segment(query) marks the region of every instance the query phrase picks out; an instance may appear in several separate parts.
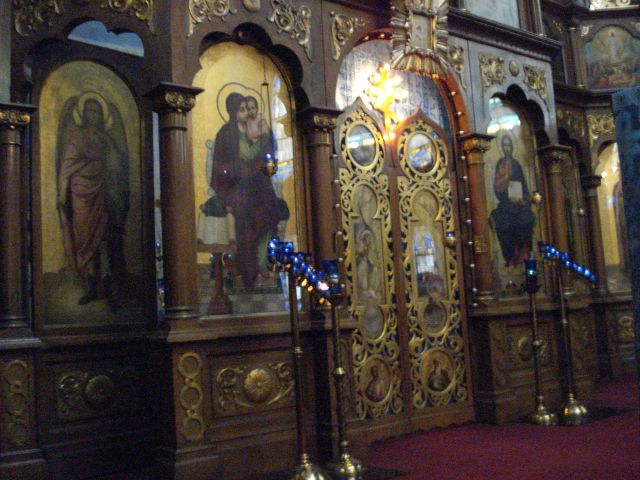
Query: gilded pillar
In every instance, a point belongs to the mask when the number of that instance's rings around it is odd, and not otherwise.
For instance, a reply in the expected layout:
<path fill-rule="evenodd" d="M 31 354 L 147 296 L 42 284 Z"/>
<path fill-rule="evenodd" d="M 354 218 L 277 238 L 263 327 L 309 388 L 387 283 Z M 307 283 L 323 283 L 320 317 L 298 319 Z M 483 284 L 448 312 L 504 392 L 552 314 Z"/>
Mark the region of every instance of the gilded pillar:
<path fill-rule="evenodd" d="M 597 189 L 601 184 L 602 179 L 600 175 L 585 175 L 581 179 L 585 203 L 587 209 L 590 256 L 592 263 L 591 268 L 597 276 L 597 281 L 593 287 L 593 291 L 600 294 L 607 294 L 608 290 L 604 252 L 604 248 L 601 229 L 601 222 L 598 201 Z"/>
<path fill-rule="evenodd" d="M 562 251 L 568 251 L 568 236 L 564 189 L 562 181 L 563 167 L 563 162 L 567 162 L 571 160 L 572 151 L 571 147 L 555 144 L 551 144 L 537 150 L 546 169 L 548 184 L 548 198 L 542 201 L 549 204 L 552 244 L 558 249 Z M 568 272 L 564 271 L 563 276 L 563 280 L 565 293 L 571 292 L 573 288 Z"/>
<path fill-rule="evenodd" d="M 470 215 L 473 239 L 474 277 L 475 290 L 474 300 L 481 302 L 491 299 L 493 295 L 491 284 L 491 262 L 489 254 L 489 229 L 484 166 L 484 154 L 490 147 L 490 143 L 494 136 L 476 133 L 471 133 L 460 137 L 464 154 L 466 158 L 469 190 Z"/>
<path fill-rule="evenodd" d="M 195 104 L 195 97 L 203 90 L 196 88 L 166 83 L 162 83 L 149 94 L 154 100 L 154 109 L 159 115 L 159 136 L 162 224 L 164 262 L 166 319 L 169 321 L 194 319 L 198 317 L 197 306 L 197 254 L 194 199 L 193 163 L 187 148 L 187 114 Z"/>
<path fill-rule="evenodd" d="M 339 253 L 336 249 L 339 232 L 337 228 L 340 223 L 337 217 L 340 211 L 335 208 L 337 197 L 334 193 L 335 165 L 332 156 L 332 146 L 331 139 L 337 123 L 336 119 L 340 112 L 333 110 L 318 108 L 309 108 L 300 114 L 301 123 L 304 130 L 304 142 L 307 154 L 309 170 L 310 194 L 310 216 L 312 228 L 312 236 L 310 243 L 316 265 L 321 266 L 321 261 L 337 258 Z"/>
<path fill-rule="evenodd" d="M 23 249 L 24 223 L 22 164 L 23 158 L 22 139 L 25 127 L 30 123 L 32 107 L 12 104 L 0 104 L 0 297 L 0 327 L 27 327 L 25 308 L 24 290 L 25 286 L 23 273 L 26 269 L 23 263 L 24 255 Z"/>

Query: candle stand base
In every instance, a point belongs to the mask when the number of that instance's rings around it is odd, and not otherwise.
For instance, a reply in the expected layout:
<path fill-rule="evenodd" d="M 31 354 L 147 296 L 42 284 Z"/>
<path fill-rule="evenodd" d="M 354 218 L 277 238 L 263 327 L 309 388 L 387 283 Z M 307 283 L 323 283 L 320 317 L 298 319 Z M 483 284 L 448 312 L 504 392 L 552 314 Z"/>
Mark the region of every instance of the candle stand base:
<path fill-rule="evenodd" d="M 361 461 L 352 456 L 348 453 L 342 453 L 339 460 L 334 460 L 327 465 L 327 469 L 336 480 L 357 480 L 362 479 L 366 468 Z"/>
<path fill-rule="evenodd" d="M 562 409 L 561 416 L 563 424 L 567 426 L 578 426 L 584 423 L 586 423 L 588 415 L 588 410 L 583 404 L 575 399 L 573 395 L 570 395 L 568 401 Z"/>
<path fill-rule="evenodd" d="M 530 417 L 530 421 L 536 425 L 547 426 L 557 425 L 557 415 L 548 411 L 544 405 L 541 404 L 537 406 L 536 410 Z"/>

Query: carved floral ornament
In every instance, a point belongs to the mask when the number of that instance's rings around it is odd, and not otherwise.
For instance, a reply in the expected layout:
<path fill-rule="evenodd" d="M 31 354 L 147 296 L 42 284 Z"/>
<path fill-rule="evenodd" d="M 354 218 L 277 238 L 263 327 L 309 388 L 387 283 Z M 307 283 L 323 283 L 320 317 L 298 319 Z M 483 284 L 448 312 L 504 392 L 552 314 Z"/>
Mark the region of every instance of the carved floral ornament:
<path fill-rule="evenodd" d="M 26 37 L 37 30 L 42 25 L 52 26 L 55 16 L 60 16 L 65 12 L 63 0 L 13 0 L 15 29 L 21 35 Z M 153 33 L 153 7 L 154 0 L 69 0 L 72 4 L 84 6 L 97 2 L 100 8 L 109 10 L 115 13 L 132 15 L 141 21 L 146 22 L 149 28 Z"/>
<path fill-rule="evenodd" d="M 270 22 L 274 23 L 277 29 L 278 33 L 288 34 L 291 38 L 296 40 L 299 45 L 303 47 L 308 58 L 311 62 L 311 36 L 310 32 L 311 18 L 311 10 L 308 6 L 295 7 L 290 0 L 271 0 L 272 12 L 268 19 Z"/>
<path fill-rule="evenodd" d="M 392 42 L 392 67 L 399 70 L 404 70 L 417 73 L 435 78 L 445 78 L 450 67 L 448 61 L 449 56 L 447 15 L 449 6 L 447 0 L 394 0 L 391 7 L 392 13 L 391 25 L 393 29 Z"/>
<path fill-rule="evenodd" d="M 612 113 L 607 113 L 603 114 L 593 114 L 587 115 L 587 121 L 589 130 L 590 144 L 592 147 L 600 137 L 607 136 L 615 136 L 615 123 Z"/>
<path fill-rule="evenodd" d="M 480 53 L 479 58 L 481 74 L 484 89 L 486 90 L 495 84 L 501 85 L 505 80 L 504 59 L 501 57 Z"/>
<path fill-rule="evenodd" d="M 577 139 L 582 139 L 585 134 L 585 123 L 584 118 L 580 112 L 575 110 L 558 109 L 557 112 L 558 126 L 565 129 L 570 135 Z"/>
<path fill-rule="evenodd" d="M 548 95 L 547 92 L 547 85 L 545 73 L 543 69 L 535 67 L 528 65 L 524 65 L 523 69 L 524 73 L 524 83 L 528 86 L 530 90 L 535 92 L 544 100 L 546 100 Z"/>
<path fill-rule="evenodd" d="M 337 14 L 331 11 L 332 23 L 331 27 L 333 47 L 334 51 L 333 56 L 333 60 L 338 60 L 341 52 L 341 47 L 343 47 L 358 27 L 363 27 L 365 23 L 362 19 L 341 14 Z"/>
<path fill-rule="evenodd" d="M 189 0 L 188 4 L 190 17 L 189 32 L 187 36 L 191 36 L 193 34 L 195 26 L 206 21 L 212 22 L 215 19 L 220 19 L 221 21 L 225 21 L 228 15 L 237 13 L 237 9 L 231 8 L 230 0 Z"/>
<path fill-rule="evenodd" d="M 597 9 L 620 8 L 628 7 L 631 6 L 631 0 L 590 0 L 590 7 L 592 10 Z"/>
<path fill-rule="evenodd" d="M 455 71 L 459 78 L 462 88 L 466 90 L 467 86 L 464 80 L 464 48 L 460 46 L 449 45 L 449 61 L 454 71 Z"/>

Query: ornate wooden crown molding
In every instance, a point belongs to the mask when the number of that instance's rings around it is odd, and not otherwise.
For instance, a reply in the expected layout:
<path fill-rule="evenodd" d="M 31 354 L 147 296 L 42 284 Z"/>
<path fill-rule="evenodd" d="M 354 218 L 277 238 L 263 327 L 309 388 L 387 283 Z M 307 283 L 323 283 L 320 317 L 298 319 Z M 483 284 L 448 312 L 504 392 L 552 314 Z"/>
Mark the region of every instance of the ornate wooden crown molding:
<path fill-rule="evenodd" d="M 268 19 L 271 22 L 275 24 L 277 30 L 280 34 L 284 33 L 295 39 L 300 46 L 304 48 L 306 54 L 309 61 L 312 61 L 311 52 L 311 9 L 306 6 L 295 7 L 290 0 L 271 0 L 272 12 Z"/>

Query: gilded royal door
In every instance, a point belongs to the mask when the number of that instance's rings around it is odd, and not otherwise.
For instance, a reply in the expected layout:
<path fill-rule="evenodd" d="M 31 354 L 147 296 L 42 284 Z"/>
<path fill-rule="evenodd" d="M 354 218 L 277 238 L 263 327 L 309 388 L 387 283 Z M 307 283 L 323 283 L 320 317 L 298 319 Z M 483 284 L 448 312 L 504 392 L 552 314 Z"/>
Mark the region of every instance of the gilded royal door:
<path fill-rule="evenodd" d="M 336 136 L 343 228 L 345 268 L 348 287 L 348 308 L 358 325 L 352 339 L 357 416 L 363 420 L 385 417 L 405 418 L 427 415 L 469 402 L 468 366 L 464 316 L 461 301 L 461 270 L 455 202 L 455 187 L 452 183 L 450 147 L 442 130 L 426 116 L 419 113 L 404 121 L 396 130 L 397 137 L 391 143 L 371 112 L 358 99 L 340 118 Z"/>

